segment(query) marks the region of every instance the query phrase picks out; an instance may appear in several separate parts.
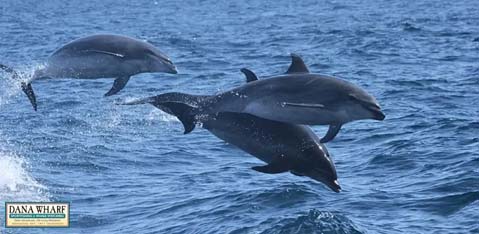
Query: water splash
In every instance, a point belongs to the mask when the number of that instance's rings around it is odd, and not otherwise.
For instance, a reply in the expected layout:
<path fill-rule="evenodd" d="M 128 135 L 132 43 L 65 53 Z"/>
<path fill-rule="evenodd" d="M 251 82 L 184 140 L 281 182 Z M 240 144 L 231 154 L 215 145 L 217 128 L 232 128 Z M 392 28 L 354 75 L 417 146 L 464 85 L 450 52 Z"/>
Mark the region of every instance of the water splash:
<path fill-rule="evenodd" d="M 49 197 L 46 191 L 47 188 L 32 177 L 29 172 L 29 164 L 23 158 L 11 153 L 0 151 L 0 201 L 2 205 L 6 201 L 48 201 Z"/>
<path fill-rule="evenodd" d="M 6 104 L 8 104 L 11 99 L 15 97 L 21 92 L 20 83 L 21 82 L 15 81 L 13 80 L 11 74 L 8 73 L 3 71 L 0 71 L 0 79 L 1 77 L 0 84 L 0 88 L 2 91 L 0 94 L 0 107 Z"/>
<path fill-rule="evenodd" d="M 279 220 L 277 224 L 272 227 L 268 229 L 263 231 L 262 234 L 273 233 L 307 233 L 309 234 L 314 233 L 329 234 L 338 233 L 359 234 L 363 233 L 356 226 L 353 222 L 346 217 L 342 215 L 333 213 L 326 211 L 321 211 L 313 209 L 309 211 L 308 215 L 302 215 L 296 218 L 291 218 L 283 219 Z"/>
<path fill-rule="evenodd" d="M 179 120 L 174 116 L 166 113 L 162 111 L 157 109 L 153 109 L 147 116 L 146 119 L 149 121 L 159 121 L 157 120 L 164 122 L 179 122 Z"/>
<path fill-rule="evenodd" d="M 29 172 L 29 164 L 21 157 L 15 154 L 9 153 L 0 148 L 0 222 L 4 224 L 4 218 L 5 202 L 20 201 L 49 201 L 49 197 L 46 187 L 33 178 Z"/>

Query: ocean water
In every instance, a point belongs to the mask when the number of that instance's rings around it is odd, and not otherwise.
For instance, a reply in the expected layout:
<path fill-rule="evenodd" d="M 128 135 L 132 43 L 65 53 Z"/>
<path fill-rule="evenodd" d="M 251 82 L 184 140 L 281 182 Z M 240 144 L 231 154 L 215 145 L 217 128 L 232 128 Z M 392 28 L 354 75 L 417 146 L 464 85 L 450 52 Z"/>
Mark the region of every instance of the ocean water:
<path fill-rule="evenodd" d="M 319 233 L 479 233 L 479 4 L 475 1 L 372 1 L 286 1 L 176 1 L 76 0 L 68 1 L 0 0 L 0 62 L 13 66 L 25 75 L 31 74 L 53 50 L 74 39 L 96 33 L 124 34 L 151 42 L 172 58 L 179 70 L 179 74 L 143 74 L 133 77 L 121 94 L 107 98 L 102 97 L 114 80 L 43 80 L 32 83 L 38 97 L 39 111 L 34 112 L 24 95 L 5 73 L 0 74 L 0 223 L 4 223 L 4 201 L 71 201 L 71 228 L 62 229 L 0 229 L 4 233 Z M 212 94 L 241 85 L 246 81 L 238 69 L 248 67 L 261 76 L 283 73 L 289 65 L 291 51 L 300 54 L 313 72 L 337 76 L 361 86 L 377 97 L 387 116 L 383 122 L 366 120 L 346 124 L 335 140 L 326 144 L 335 161 L 342 190 L 338 195 L 316 181 L 288 174 L 268 175 L 250 170 L 251 166 L 262 164 L 259 160 L 216 138 L 204 129 L 199 128 L 184 136 L 182 126 L 176 119 L 150 106 L 116 106 L 116 101 L 175 91 L 197 94 Z M 327 129 L 322 126 L 314 126 L 315 133 L 322 135 Z"/>

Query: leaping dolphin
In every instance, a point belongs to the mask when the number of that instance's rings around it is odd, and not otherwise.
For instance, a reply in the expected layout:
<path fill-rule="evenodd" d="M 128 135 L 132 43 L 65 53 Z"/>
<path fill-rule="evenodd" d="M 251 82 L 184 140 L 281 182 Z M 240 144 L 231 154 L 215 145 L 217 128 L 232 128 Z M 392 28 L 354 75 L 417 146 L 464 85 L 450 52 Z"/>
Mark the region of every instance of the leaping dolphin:
<path fill-rule="evenodd" d="M 32 77 L 25 82 L 22 82 L 22 89 L 29 99 L 34 109 L 37 110 L 36 98 L 31 85 L 31 81 L 42 78 L 73 78 L 82 79 L 115 78 L 113 86 L 104 96 L 114 95 L 124 88 L 131 76 L 142 73 L 156 72 L 177 73 L 176 67 L 167 56 L 150 43 L 129 37 L 118 35 L 104 34 L 84 37 L 73 41 L 63 46 L 48 57 L 44 67 L 35 71 Z M 13 73 L 14 79 L 19 79 L 19 75 L 12 68 L 0 64 L 0 68 L 8 72 Z"/>
<path fill-rule="evenodd" d="M 267 163 L 267 165 L 251 167 L 256 171 L 271 174 L 290 172 L 295 175 L 309 177 L 326 185 L 335 192 L 340 192 L 341 188 L 338 182 L 335 166 L 326 146 L 322 144 L 310 127 L 264 119 L 247 113 L 219 112 L 201 122 L 203 127 L 222 140 L 236 146 L 246 152 Z M 149 103 L 162 110 L 177 117 L 184 123 L 183 114 L 209 97 L 176 93 L 169 93 L 131 102 L 121 103 L 128 105 Z M 255 81 L 258 77 L 243 70 L 249 83 Z"/>
<path fill-rule="evenodd" d="M 334 139 L 343 124 L 356 120 L 367 119 L 383 120 L 385 117 L 376 99 L 361 88 L 349 82 L 334 77 L 310 73 L 303 61 L 298 55 L 292 54 L 292 62 L 286 74 L 277 76 L 248 83 L 228 91 L 202 99 L 195 107 L 182 113 L 182 122 L 185 128 L 185 134 L 192 131 L 198 122 L 205 122 L 201 119 L 222 112 L 229 112 L 250 114 L 261 118 L 288 123 L 312 125 L 330 125 L 327 134 L 321 139 L 321 143 L 325 143 Z M 252 81 L 256 75 L 248 69 L 241 69 Z"/>

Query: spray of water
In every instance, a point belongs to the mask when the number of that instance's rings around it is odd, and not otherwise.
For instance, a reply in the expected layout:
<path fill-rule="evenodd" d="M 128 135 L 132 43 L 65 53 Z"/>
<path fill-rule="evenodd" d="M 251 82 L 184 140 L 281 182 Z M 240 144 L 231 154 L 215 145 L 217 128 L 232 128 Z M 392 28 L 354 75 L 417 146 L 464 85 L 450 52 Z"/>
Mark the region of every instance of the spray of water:
<path fill-rule="evenodd" d="M 174 116 L 166 113 L 160 110 L 155 108 L 156 109 L 152 109 L 148 115 L 147 114 L 146 119 L 153 122 L 154 121 L 170 122 L 179 122 L 179 120 Z"/>
<path fill-rule="evenodd" d="M 46 191 L 46 187 L 42 185 L 31 176 L 29 172 L 29 164 L 22 157 L 8 152 L 0 151 L 0 201 L 2 205 L 6 201 L 48 201 L 48 195 Z"/>
<path fill-rule="evenodd" d="M 25 158 L 10 149 L 16 149 L 15 145 L 11 144 L 8 140 L 8 136 L 6 136 L 0 131 L 0 222 L 3 222 L 4 215 L 3 212 L 5 208 L 4 205 L 6 201 L 49 201 L 49 195 L 46 187 L 39 182 L 32 176 L 30 164 Z"/>

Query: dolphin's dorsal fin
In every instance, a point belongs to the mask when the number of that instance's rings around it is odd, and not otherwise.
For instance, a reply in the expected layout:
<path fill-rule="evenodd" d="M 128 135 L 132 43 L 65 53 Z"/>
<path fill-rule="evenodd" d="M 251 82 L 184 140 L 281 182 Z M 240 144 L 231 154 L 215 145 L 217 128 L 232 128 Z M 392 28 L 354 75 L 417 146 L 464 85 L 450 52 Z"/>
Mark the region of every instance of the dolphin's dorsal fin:
<path fill-rule="evenodd" d="M 300 56 L 294 53 L 291 53 L 292 62 L 287 71 L 286 74 L 297 73 L 309 73 L 309 71 L 307 67 L 304 62 Z"/>
<path fill-rule="evenodd" d="M 258 80 L 258 79 L 255 73 L 252 71 L 246 68 L 242 68 L 240 71 L 245 75 L 247 82 L 247 83 Z"/>

